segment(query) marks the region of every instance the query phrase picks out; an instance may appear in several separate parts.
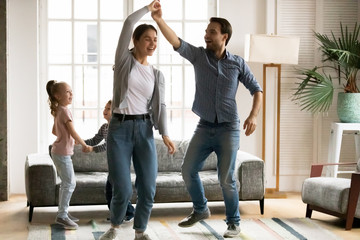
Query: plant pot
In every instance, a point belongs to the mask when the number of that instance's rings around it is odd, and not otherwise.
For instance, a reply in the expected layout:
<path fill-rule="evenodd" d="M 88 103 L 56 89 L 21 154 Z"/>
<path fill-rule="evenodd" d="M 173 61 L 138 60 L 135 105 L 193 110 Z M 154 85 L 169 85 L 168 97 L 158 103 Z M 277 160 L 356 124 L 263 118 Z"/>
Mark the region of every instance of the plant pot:
<path fill-rule="evenodd" d="M 338 94 L 337 109 L 338 116 L 341 122 L 346 123 L 360 123 L 360 93 L 347 93 L 341 92 Z"/>

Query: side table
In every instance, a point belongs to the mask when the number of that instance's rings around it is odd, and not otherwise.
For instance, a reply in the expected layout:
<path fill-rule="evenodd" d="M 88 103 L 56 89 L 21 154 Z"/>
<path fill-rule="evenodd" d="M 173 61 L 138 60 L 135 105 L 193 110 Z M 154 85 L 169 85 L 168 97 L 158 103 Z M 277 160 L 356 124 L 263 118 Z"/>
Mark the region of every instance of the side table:
<path fill-rule="evenodd" d="M 339 163 L 340 154 L 343 132 L 346 131 L 355 131 L 355 138 L 356 158 L 356 162 L 360 157 L 360 123 L 343 123 L 333 122 L 331 125 L 331 132 L 329 144 L 328 155 L 328 162 L 331 163 Z M 327 172 L 327 176 L 336 177 L 337 177 L 337 174 L 342 173 L 350 173 L 350 171 L 338 171 L 338 165 L 334 165 L 333 168 L 329 168 Z"/>

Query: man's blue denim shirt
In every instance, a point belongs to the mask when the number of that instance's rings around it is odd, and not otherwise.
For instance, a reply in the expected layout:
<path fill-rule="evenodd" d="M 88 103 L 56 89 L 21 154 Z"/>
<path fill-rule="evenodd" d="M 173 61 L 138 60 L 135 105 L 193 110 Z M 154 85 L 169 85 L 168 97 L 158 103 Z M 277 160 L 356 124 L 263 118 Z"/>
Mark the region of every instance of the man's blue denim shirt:
<path fill-rule="evenodd" d="M 196 47 L 181 39 L 181 46 L 176 51 L 182 56 L 193 64 L 195 72 L 195 80 L 196 88 L 195 97 L 192 108 L 193 112 L 198 115 L 201 119 L 214 123 L 216 118 L 219 123 L 226 122 L 231 122 L 239 120 L 236 103 L 236 93 L 240 82 L 249 90 L 251 95 L 259 91 L 263 91 L 242 57 L 232 54 L 227 51 L 223 59 L 217 59 L 213 52 L 202 47 Z"/>

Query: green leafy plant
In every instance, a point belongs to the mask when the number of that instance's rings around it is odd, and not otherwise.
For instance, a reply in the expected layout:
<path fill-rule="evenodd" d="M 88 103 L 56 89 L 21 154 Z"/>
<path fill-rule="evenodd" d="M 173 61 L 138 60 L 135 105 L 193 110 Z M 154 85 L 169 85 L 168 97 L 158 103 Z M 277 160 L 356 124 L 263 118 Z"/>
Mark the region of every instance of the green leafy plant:
<path fill-rule="evenodd" d="M 337 73 L 336 76 L 343 91 L 347 93 L 359 93 L 359 88 L 356 81 L 357 75 L 360 68 L 360 44 L 359 40 L 360 26 L 355 24 L 353 31 L 348 31 L 348 27 L 343 28 L 342 24 L 340 22 L 340 27 L 341 33 L 339 38 L 336 38 L 332 30 L 330 38 L 326 35 L 314 32 L 315 37 L 318 41 L 323 55 L 323 66 L 316 66 L 311 69 L 305 69 L 299 70 L 301 77 L 299 77 L 300 81 L 297 86 L 293 95 L 293 100 L 299 103 L 301 110 L 305 110 L 314 113 L 328 111 L 332 103 L 335 90 L 334 83 L 334 78 L 331 74 Z"/>

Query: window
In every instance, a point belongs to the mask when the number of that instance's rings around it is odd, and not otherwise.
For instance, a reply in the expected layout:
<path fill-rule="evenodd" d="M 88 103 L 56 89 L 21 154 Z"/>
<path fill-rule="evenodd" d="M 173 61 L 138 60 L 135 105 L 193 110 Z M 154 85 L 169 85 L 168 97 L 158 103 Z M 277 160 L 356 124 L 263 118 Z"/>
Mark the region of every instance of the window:
<path fill-rule="evenodd" d="M 72 88 L 74 94 L 73 103 L 71 109 L 74 119 L 75 128 L 82 138 L 89 138 L 93 136 L 104 121 L 102 114 L 103 108 L 108 100 L 112 99 L 113 72 L 112 67 L 118 38 L 121 31 L 123 22 L 130 13 L 150 3 L 150 0 L 129 0 L 125 1 L 111 0 L 47 0 L 45 10 L 47 10 L 45 21 L 47 49 L 43 55 L 46 60 L 43 61 L 46 71 L 43 75 L 44 85 L 50 79 L 67 82 Z M 166 80 L 166 98 L 169 134 L 172 139 L 190 138 L 199 118 L 191 110 L 195 89 L 193 67 L 175 52 L 158 30 L 158 44 L 156 53 L 147 60 L 163 72 Z M 216 15 L 216 0 L 179 0 L 161 2 L 163 10 L 163 17 L 179 36 L 196 46 L 204 46 L 203 36 L 210 17 Z M 157 27 L 149 13 L 142 18 L 138 24 L 149 23 Z M 47 133 L 51 134 L 52 119 L 48 111 L 47 113 L 49 123 Z"/>

